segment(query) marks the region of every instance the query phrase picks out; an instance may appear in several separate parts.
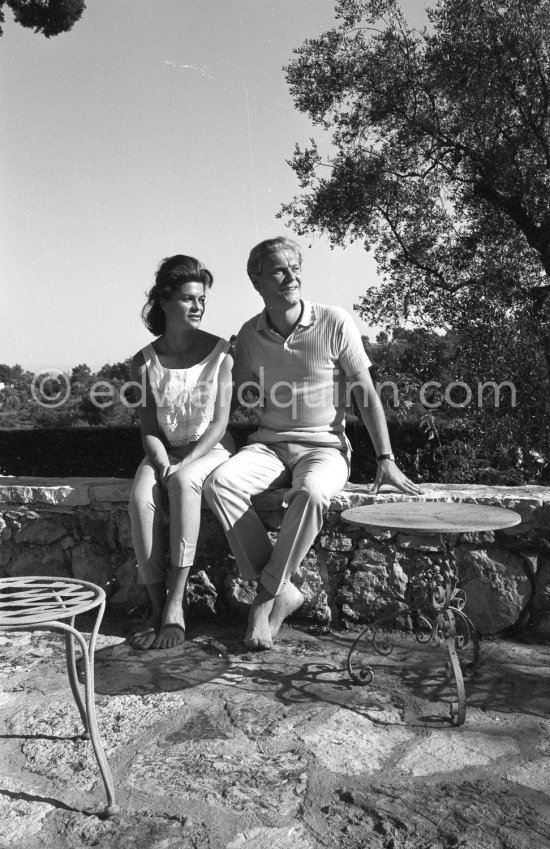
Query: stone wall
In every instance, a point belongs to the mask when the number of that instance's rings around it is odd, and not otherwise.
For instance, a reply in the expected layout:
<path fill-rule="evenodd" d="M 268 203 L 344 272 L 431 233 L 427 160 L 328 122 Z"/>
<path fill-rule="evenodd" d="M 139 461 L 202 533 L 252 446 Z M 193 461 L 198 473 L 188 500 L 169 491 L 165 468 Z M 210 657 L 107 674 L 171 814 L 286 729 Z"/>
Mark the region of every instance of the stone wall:
<path fill-rule="evenodd" d="M 51 575 L 89 579 L 105 588 L 111 606 L 129 614 L 145 604 L 146 596 L 137 579 L 127 508 L 131 480 L 111 478 L 79 478 L 57 479 L 0 477 L 0 576 Z M 423 500 L 460 501 L 507 507 L 521 514 L 522 524 L 506 530 L 479 534 L 457 534 L 453 539 L 460 580 L 468 595 L 467 611 L 481 633 L 497 633 L 513 627 L 539 640 L 550 640 L 550 489 L 535 486 L 506 487 L 423 485 Z M 294 579 L 307 598 L 299 617 L 322 626 L 347 626 L 367 622 L 376 596 L 388 587 L 403 592 L 414 569 L 443 549 L 441 537 L 383 533 L 375 535 L 343 524 L 340 514 L 346 508 L 365 504 L 404 500 L 394 492 L 371 497 L 368 486 L 350 484 L 333 500 L 323 529 Z M 244 617 L 255 586 L 241 581 L 221 530 L 209 510 L 205 508 L 195 567 L 189 582 L 189 618 L 232 613 Z M 271 534 L 275 537 L 282 517 L 281 492 L 270 491 L 256 500 L 255 505 Z"/>

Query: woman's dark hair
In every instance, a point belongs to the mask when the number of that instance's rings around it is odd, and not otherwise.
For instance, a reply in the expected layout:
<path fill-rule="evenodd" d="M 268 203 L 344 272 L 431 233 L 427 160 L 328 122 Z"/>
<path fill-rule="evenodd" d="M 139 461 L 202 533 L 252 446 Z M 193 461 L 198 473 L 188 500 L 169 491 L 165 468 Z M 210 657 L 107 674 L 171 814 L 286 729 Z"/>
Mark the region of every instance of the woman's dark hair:
<path fill-rule="evenodd" d="M 142 311 L 142 317 L 146 326 L 154 336 L 159 336 L 163 334 L 166 326 L 165 315 L 161 305 L 161 300 L 169 300 L 176 289 L 182 284 L 190 282 L 202 283 L 208 290 L 213 284 L 213 276 L 199 260 L 185 255 L 176 255 L 162 260 L 155 276 L 155 284 L 147 294 L 148 299 Z"/>

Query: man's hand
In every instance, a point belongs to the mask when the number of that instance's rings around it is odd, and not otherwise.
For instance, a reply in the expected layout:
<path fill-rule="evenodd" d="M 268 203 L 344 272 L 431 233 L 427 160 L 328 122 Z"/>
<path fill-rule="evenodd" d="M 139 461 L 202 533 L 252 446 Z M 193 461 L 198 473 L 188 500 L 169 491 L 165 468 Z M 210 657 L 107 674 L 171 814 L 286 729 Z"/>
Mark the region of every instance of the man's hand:
<path fill-rule="evenodd" d="M 389 484 L 404 494 L 413 495 L 417 495 L 422 494 L 421 489 L 406 477 L 393 460 L 381 460 L 378 464 L 377 474 L 372 489 L 372 494 L 377 494 L 383 484 Z"/>

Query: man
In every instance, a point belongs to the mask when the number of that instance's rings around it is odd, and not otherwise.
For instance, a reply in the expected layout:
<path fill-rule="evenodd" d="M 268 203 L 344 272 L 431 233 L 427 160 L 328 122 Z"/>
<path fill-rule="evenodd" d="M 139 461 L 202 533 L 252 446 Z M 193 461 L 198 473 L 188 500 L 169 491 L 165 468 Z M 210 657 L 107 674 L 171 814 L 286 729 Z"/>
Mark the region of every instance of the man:
<path fill-rule="evenodd" d="M 233 377 L 237 400 L 242 401 L 244 391 L 252 385 L 260 389 L 261 420 L 259 430 L 250 437 L 248 445 L 213 472 L 204 485 L 204 496 L 223 527 L 244 580 L 259 579 L 259 591 L 250 609 L 245 643 L 249 649 L 268 650 L 284 619 L 303 603 L 303 596 L 290 580 L 322 527 L 323 518 L 332 498 L 348 480 L 350 448 L 345 433 L 346 379 L 350 381 L 379 464 L 373 491 L 377 492 L 384 482 L 407 494 L 416 495 L 421 491 L 395 466 L 384 413 L 369 373 L 370 363 L 352 319 L 343 309 L 301 300 L 301 250 L 293 240 L 282 237 L 264 241 L 252 249 L 247 266 L 248 275 L 264 302 L 265 310 L 244 324 L 237 337 Z M 259 517 L 251 507 L 251 496 L 271 487 L 289 488 L 284 502 L 287 507 L 277 541 L 273 546 Z"/>

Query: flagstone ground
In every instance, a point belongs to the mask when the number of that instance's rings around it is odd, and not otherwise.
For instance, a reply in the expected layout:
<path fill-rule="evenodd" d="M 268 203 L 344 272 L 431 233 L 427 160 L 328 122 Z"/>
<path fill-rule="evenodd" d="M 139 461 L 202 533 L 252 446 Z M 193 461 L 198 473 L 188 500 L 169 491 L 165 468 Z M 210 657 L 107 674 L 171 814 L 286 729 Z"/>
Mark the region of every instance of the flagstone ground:
<path fill-rule="evenodd" d="M 456 697 L 445 671 L 445 652 L 421 645 L 408 635 L 397 635 L 393 655 L 376 658 L 375 679 L 369 687 L 352 685 L 344 665 L 353 632 L 315 633 L 284 627 L 273 651 L 259 654 L 247 652 L 242 644 L 242 625 L 218 622 L 196 627 L 184 647 L 160 652 L 133 652 L 123 640 L 130 621 L 105 620 L 96 653 L 96 700 L 100 730 L 114 777 L 121 815 L 106 821 L 95 815 L 104 805 L 104 789 L 89 741 L 80 739 L 80 720 L 69 690 L 62 639 L 53 633 L 1 633 L 0 756 L 4 766 L 0 789 L 0 847 L 135 849 L 322 849 L 548 849 L 550 845 L 550 647 L 495 640 L 482 642 L 482 664 L 469 684 L 467 723 L 456 729 L 448 723 L 449 702 Z"/>

